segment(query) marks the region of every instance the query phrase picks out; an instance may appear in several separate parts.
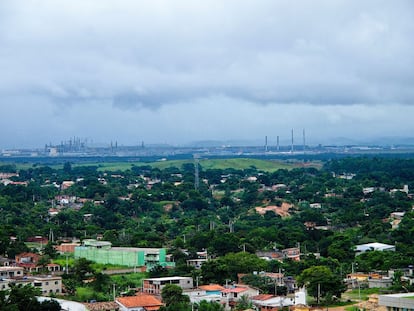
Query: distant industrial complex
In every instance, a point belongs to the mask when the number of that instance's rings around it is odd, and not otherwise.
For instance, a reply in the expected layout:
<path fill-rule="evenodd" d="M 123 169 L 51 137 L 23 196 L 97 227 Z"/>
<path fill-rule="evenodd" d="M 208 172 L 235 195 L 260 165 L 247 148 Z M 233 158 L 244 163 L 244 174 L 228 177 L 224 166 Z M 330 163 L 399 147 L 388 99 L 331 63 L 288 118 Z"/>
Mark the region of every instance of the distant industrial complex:
<path fill-rule="evenodd" d="M 0 149 L 0 159 L 29 157 L 33 158 L 40 157 L 54 158 L 71 157 L 130 157 L 143 159 L 156 157 L 161 158 L 175 159 L 192 158 L 195 154 L 198 157 L 224 157 L 228 156 L 269 157 L 292 157 L 305 155 L 309 156 L 329 153 L 342 154 L 391 153 L 410 153 L 414 152 L 414 144 L 386 144 L 382 145 L 378 144 L 368 144 L 362 145 L 358 144 L 308 145 L 306 139 L 305 130 L 302 131 L 300 142 L 294 141 L 294 133 L 292 128 L 290 139 L 284 138 L 283 145 L 279 136 L 273 137 L 272 144 L 266 135 L 261 143 L 228 142 L 210 141 L 198 142 L 188 145 L 181 146 L 164 144 L 145 144 L 143 140 L 138 144 L 129 146 L 121 145 L 116 141 L 112 141 L 105 144 L 98 145 L 91 143 L 86 139 L 74 137 L 56 144 L 48 143 L 42 147 L 36 148 Z"/>

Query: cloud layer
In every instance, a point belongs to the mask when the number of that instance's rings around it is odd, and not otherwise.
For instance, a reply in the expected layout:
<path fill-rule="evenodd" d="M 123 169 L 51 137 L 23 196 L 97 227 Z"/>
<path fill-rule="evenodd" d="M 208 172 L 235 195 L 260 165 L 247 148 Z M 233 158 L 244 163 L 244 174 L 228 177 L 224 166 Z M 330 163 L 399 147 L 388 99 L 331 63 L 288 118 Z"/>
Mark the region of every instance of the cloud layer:
<path fill-rule="evenodd" d="M 381 112 L 400 107 L 411 111 L 414 97 L 414 39 L 414 4 L 410 1 L 270 1 L 211 0 L 207 1 L 127 0 L 59 0 L 5 0 L 0 3 L 0 109 L 8 121 L 2 123 L 0 130 L 15 132 L 13 139 L 1 134 L 0 147 L 37 141 L 61 140 L 74 135 L 99 139 L 108 138 L 107 128 L 110 121 L 111 134 L 128 143 L 134 142 L 137 131 L 142 130 L 142 137 L 157 141 L 180 142 L 200 139 L 235 138 L 264 135 L 267 130 L 258 114 L 266 113 L 272 126 L 269 130 L 276 132 L 288 127 L 309 125 L 313 132 L 323 132 L 318 125 L 333 122 L 344 131 L 338 134 L 346 135 L 347 120 L 370 122 L 381 121 Z M 208 123 L 214 125 L 199 131 L 193 129 L 201 123 L 190 121 L 197 116 L 210 118 Z M 19 132 L 22 128 L 9 120 L 22 120 L 33 129 L 27 136 Z M 141 120 L 158 126 L 148 133 L 130 119 Z M 388 131 L 387 122 L 382 121 L 377 133 L 383 135 Z M 393 130 L 397 134 L 406 133 L 408 127 L 388 121 L 399 126 Z M 178 124 L 169 121 L 167 116 L 185 120 Z M 241 125 L 241 120 L 247 129 L 230 130 Z M 22 108 L 31 114 L 25 115 L 15 107 Z M 315 118 L 314 122 L 305 121 L 310 117 Z M 380 118 L 372 121 L 372 114 Z M 355 134 L 350 128 L 348 136 Z"/>

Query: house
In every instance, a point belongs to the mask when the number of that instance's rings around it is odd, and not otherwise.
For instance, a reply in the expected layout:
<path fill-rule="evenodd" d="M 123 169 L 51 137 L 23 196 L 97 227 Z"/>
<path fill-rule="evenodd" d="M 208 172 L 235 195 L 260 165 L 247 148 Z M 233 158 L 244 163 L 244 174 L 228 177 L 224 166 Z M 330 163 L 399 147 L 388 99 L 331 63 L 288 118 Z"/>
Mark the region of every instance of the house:
<path fill-rule="evenodd" d="M 154 296 L 147 294 L 141 294 L 134 296 L 122 297 L 116 298 L 116 302 L 119 306 L 119 311 L 154 311 L 158 310 L 164 304 Z"/>
<path fill-rule="evenodd" d="M 347 274 L 347 279 L 346 277 L 345 283 L 347 284 L 348 288 L 354 288 L 359 287 L 362 285 L 360 284 L 368 285 L 369 288 L 386 288 L 392 285 L 392 278 L 390 277 L 385 276 L 378 273 L 367 273 L 355 272 L 357 273 L 353 273 Z"/>
<path fill-rule="evenodd" d="M 17 278 L 3 279 L 3 283 L 0 284 L 2 290 L 6 290 L 10 288 L 10 283 L 13 283 L 17 285 L 21 284 L 24 285 L 31 284 L 34 288 L 39 288 L 43 296 L 53 295 L 62 293 L 62 278 L 59 276 L 53 276 L 49 275 L 45 276 L 39 275 L 34 276 L 26 276 Z"/>
<path fill-rule="evenodd" d="M 379 295 L 378 298 L 378 305 L 381 307 L 386 307 L 387 309 L 388 310 L 399 311 L 408 310 L 406 311 L 414 310 L 414 299 L 411 298 L 414 296 L 413 292 L 410 293 L 401 293 L 397 294 Z"/>
<path fill-rule="evenodd" d="M 4 266 L 5 267 L 0 267 L 0 277 L 1 279 L 6 278 L 23 277 L 24 273 L 24 268 L 22 267 Z"/>
<path fill-rule="evenodd" d="M 216 284 L 212 284 L 208 285 L 202 285 L 195 289 L 196 290 L 184 291 L 184 294 L 189 296 L 191 304 L 192 303 L 199 303 L 204 300 L 208 302 L 213 301 L 220 303 L 222 302 L 222 296 L 221 292 L 225 289 L 223 286 Z"/>
<path fill-rule="evenodd" d="M 35 269 L 40 258 L 40 255 L 34 253 L 28 252 L 24 252 L 26 253 L 22 253 L 15 256 L 16 264 L 20 267 L 22 267 L 30 271 L 31 269 Z"/>
<path fill-rule="evenodd" d="M 356 255 L 358 255 L 367 251 L 395 251 L 395 246 L 381 243 L 373 242 L 375 243 L 370 243 L 359 245 L 356 246 Z"/>
<path fill-rule="evenodd" d="M 62 244 L 55 246 L 55 248 L 58 252 L 62 254 L 63 253 L 74 253 L 75 251 L 75 247 L 80 246 L 80 243 L 62 243 Z"/>
<path fill-rule="evenodd" d="M 245 285 L 236 285 L 225 289 L 221 291 L 222 295 L 222 300 L 225 301 L 226 305 L 233 307 L 237 304 L 237 302 L 242 296 L 246 296 L 249 298 L 259 295 L 259 290 L 250 287 Z"/>
<path fill-rule="evenodd" d="M 277 260 L 281 261 L 285 259 L 290 259 L 294 261 L 300 261 L 300 248 L 296 247 L 292 248 L 289 248 L 281 250 L 274 249 L 276 250 L 272 251 L 260 251 L 256 252 L 257 256 L 263 259 L 270 260 Z"/>
<path fill-rule="evenodd" d="M 300 248 L 297 247 L 284 249 L 283 248 L 282 253 L 285 259 L 290 259 L 294 261 L 300 261 Z"/>
<path fill-rule="evenodd" d="M 32 273 L 33 272 L 39 272 L 43 269 L 45 269 L 49 272 L 57 272 L 61 270 L 61 269 L 60 265 L 50 263 L 46 265 L 46 267 L 39 266 L 38 263 L 41 256 L 37 254 L 28 252 L 26 253 L 22 253 L 18 255 L 17 254 L 15 258 L 16 262 L 16 265 L 25 269 L 25 271 Z"/>
<path fill-rule="evenodd" d="M 275 311 L 285 307 L 302 306 L 306 305 L 306 292 L 305 288 L 301 288 L 301 289 L 297 291 L 294 295 L 288 296 L 276 296 L 264 294 L 251 297 L 251 300 L 254 306 L 255 305 L 257 310 L 264 311 Z"/>
<path fill-rule="evenodd" d="M 201 267 L 206 261 L 207 263 L 207 259 L 198 258 L 196 259 L 191 259 L 187 260 L 187 266 L 192 267 L 194 267 L 196 269 L 201 269 Z"/>
<path fill-rule="evenodd" d="M 187 266 L 191 266 L 195 268 L 196 269 L 200 269 L 203 263 L 206 263 L 204 262 L 208 261 L 208 256 L 207 251 L 196 252 L 197 256 L 197 258 L 187 260 Z"/>
<path fill-rule="evenodd" d="M 177 285 L 183 289 L 184 290 L 193 288 L 193 281 L 192 277 L 182 277 L 176 276 L 174 277 L 169 277 L 153 278 L 145 279 L 143 280 L 143 284 L 142 291 L 145 293 L 156 294 L 160 294 L 165 286 L 165 285 L 169 284 L 173 284 Z"/>

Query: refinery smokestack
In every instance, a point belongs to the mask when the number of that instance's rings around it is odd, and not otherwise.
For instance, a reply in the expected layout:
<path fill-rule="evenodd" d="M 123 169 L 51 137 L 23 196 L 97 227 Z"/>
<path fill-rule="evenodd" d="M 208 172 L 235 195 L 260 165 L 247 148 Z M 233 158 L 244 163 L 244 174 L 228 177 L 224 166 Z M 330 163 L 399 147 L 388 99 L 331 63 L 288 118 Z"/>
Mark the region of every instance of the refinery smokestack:
<path fill-rule="evenodd" d="M 303 129 L 303 150 L 305 153 L 306 146 L 306 142 L 305 129 Z"/>
<path fill-rule="evenodd" d="M 277 150 L 279 153 L 280 149 L 279 140 L 279 136 L 277 136 Z"/>
<path fill-rule="evenodd" d="M 265 137 L 265 152 L 269 151 L 268 150 L 268 140 L 266 135 Z"/>

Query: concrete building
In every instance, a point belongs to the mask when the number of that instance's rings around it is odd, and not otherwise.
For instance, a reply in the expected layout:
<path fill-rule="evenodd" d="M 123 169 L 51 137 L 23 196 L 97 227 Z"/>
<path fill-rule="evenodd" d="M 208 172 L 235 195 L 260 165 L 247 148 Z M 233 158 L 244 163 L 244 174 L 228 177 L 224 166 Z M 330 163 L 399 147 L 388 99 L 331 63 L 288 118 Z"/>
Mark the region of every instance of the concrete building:
<path fill-rule="evenodd" d="M 1 290 L 6 290 L 10 289 L 10 284 L 25 285 L 29 284 L 36 288 L 39 288 L 43 296 L 47 296 L 53 294 L 62 294 L 62 278 L 58 276 L 53 276 L 49 275 L 45 276 L 37 275 L 39 276 L 28 276 L 16 278 L 1 279 L 0 286 Z"/>
<path fill-rule="evenodd" d="M 174 267 L 175 263 L 167 260 L 166 248 L 144 248 L 122 247 L 112 247 L 111 243 L 107 241 L 99 241 L 92 239 L 86 239 L 88 240 L 83 240 L 82 245 L 75 247 L 75 251 L 74 255 L 75 259 L 84 258 L 98 263 L 107 264 L 112 264 L 131 267 L 144 267 L 150 269 L 158 265 L 165 267 Z"/>
<path fill-rule="evenodd" d="M 379 307 L 380 306 L 386 307 L 387 311 L 414 311 L 414 293 L 410 292 L 412 293 L 404 293 L 384 295 L 379 295 L 378 300 Z"/>
<path fill-rule="evenodd" d="M 221 291 L 222 295 L 222 302 L 224 302 L 226 306 L 226 308 L 232 308 L 236 305 L 238 300 L 240 300 L 242 296 L 246 296 L 250 299 L 255 296 L 259 295 L 259 290 L 250 287 L 245 285 L 236 285 L 227 288 Z"/>
<path fill-rule="evenodd" d="M 160 294 L 165 286 L 165 285 L 169 284 L 173 284 L 177 285 L 183 289 L 183 290 L 192 289 L 193 287 L 193 281 L 192 277 L 181 277 L 175 276 L 177 277 L 168 277 L 154 278 L 144 279 L 143 282 L 143 286 L 142 290 L 144 293 L 155 294 Z"/>
<path fill-rule="evenodd" d="M 23 267 L 5 266 L 4 267 L 0 267 L 0 277 L 1 279 L 8 278 L 23 277 L 24 273 L 24 269 Z"/>
<path fill-rule="evenodd" d="M 197 288 L 194 290 L 184 291 L 183 295 L 184 294 L 189 296 L 191 304 L 192 303 L 197 303 L 197 304 L 204 300 L 205 301 L 210 302 L 214 301 L 215 302 L 222 303 L 222 296 L 221 292 L 225 289 L 223 286 L 216 284 L 211 284 L 209 285 L 202 285 Z"/>
<path fill-rule="evenodd" d="M 306 306 L 307 303 L 306 298 L 306 292 L 305 288 L 301 288 L 299 291 L 295 292 L 295 294 L 291 296 L 283 296 L 263 295 L 258 295 L 251 298 L 253 305 L 255 305 L 258 310 L 263 311 L 275 311 L 287 307 L 291 308 L 291 307 L 296 305 L 301 306 Z"/>
<path fill-rule="evenodd" d="M 374 242 L 376 243 L 370 243 L 359 245 L 356 246 L 356 255 L 358 255 L 364 252 L 369 251 L 395 251 L 395 246 L 393 245 L 386 244 L 380 243 Z"/>

